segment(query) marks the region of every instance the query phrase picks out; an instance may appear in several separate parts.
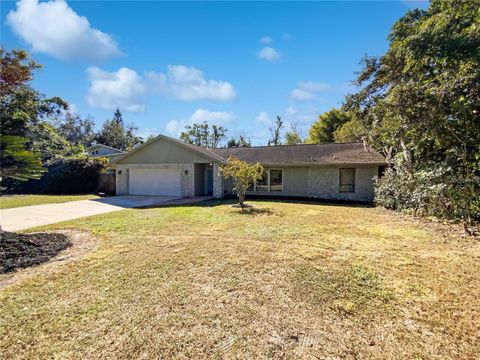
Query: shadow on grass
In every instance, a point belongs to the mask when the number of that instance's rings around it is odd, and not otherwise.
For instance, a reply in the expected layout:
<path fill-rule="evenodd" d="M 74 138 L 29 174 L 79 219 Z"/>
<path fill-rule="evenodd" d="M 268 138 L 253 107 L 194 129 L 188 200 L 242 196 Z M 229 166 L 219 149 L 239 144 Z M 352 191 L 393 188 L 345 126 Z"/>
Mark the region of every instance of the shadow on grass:
<path fill-rule="evenodd" d="M 347 201 L 323 199 L 315 199 L 303 197 L 280 197 L 257 196 L 249 195 L 246 200 L 247 203 L 255 202 L 260 204 L 264 202 L 285 203 L 328 206 L 341 207 L 372 208 L 375 207 L 374 203 L 369 202 Z M 214 199 L 205 201 L 195 205 L 200 206 L 207 206 L 209 207 L 227 205 L 232 205 L 238 203 L 237 198 L 231 195 L 229 195 L 221 199 Z"/>
<path fill-rule="evenodd" d="M 266 208 L 259 208 L 255 207 L 251 206 L 253 207 L 247 207 L 242 209 L 238 208 L 238 214 L 243 215 L 253 216 L 260 215 L 278 215 L 277 212 L 273 211 L 272 209 Z"/>

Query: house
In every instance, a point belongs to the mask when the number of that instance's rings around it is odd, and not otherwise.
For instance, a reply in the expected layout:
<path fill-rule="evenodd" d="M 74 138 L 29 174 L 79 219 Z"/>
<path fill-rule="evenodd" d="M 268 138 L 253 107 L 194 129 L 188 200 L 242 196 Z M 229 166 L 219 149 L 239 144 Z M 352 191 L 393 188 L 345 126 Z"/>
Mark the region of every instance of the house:
<path fill-rule="evenodd" d="M 116 160 L 114 164 L 116 171 L 116 195 L 161 195 L 190 197 L 210 194 L 218 199 L 233 193 L 232 181 L 223 179 L 218 172 L 219 166 L 232 156 L 248 162 L 260 162 L 266 170 L 264 177 L 250 188 L 246 195 L 289 196 L 352 201 L 373 201 L 373 179 L 385 165 L 385 159 L 377 152 L 361 143 L 333 143 L 313 145 L 262 146 L 246 148 L 221 148 L 217 149 L 205 148 L 183 142 L 160 134 L 150 141 Z"/>
<path fill-rule="evenodd" d="M 92 157 L 104 157 L 108 158 L 110 162 L 114 161 L 116 159 L 121 155 L 124 155 L 126 152 L 120 150 L 112 147 L 101 144 L 96 144 L 91 146 L 86 149 L 88 155 Z"/>

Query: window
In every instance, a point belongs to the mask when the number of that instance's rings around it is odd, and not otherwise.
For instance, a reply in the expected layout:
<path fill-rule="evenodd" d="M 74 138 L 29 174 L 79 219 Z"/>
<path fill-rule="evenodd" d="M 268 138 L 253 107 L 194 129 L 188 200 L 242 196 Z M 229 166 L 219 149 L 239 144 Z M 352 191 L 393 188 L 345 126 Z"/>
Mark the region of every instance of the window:
<path fill-rule="evenodd" d="M 339 192 L 354 192 L 355 190 L 355 169 L 353 168 L 342 168 L 340 169 L 339 184 Z"/>
<path fill-rule="evenodd" d="M 270 170 L 270 191 L 282 191 L 283 189 L 283 174 L 282 170 Z"/>
<path fill-rule="evenodd" d="M 274 169 L 270 170 L 266 170 L 263 174 L 261 179 L 257 181 L 254 187 L 252 186 L 247 189 L 249 191 L 283 191 L 283 171 L 280 169 Z"/>
<path fill-rule="evenodd" d="M 256 186 L 256 191 L 268 191 L 268 172 L 266 171 L 262 174 L 262 178 L 257 181 Z"/>

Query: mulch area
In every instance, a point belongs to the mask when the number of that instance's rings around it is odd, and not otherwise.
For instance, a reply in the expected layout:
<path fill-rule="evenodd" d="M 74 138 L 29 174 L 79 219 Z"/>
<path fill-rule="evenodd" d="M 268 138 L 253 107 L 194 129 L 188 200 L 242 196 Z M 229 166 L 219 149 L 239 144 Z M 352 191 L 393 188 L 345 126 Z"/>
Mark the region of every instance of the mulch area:
<path fill-rule="evenodd" d="M 61 251 L 73 245 L 70 240 L 65 234 L 57 233 L 43 233 L 21 234 L 6 232 L 0 232 L 0 274 L 12 272 L 18 269 L 40 264 L 47 261 L 56 255 Z"/>

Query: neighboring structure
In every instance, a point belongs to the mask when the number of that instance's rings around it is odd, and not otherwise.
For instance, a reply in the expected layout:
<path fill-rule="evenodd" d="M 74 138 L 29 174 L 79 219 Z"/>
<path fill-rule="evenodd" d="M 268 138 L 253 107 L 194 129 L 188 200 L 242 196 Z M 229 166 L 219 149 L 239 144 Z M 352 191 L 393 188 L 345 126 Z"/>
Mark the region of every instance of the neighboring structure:
<path fill-rule="evenodd" d="M 264 178 L 253 186 L 247 195 L 288 196 L 354 201 L 373 201 L 373 179 L 385 164 L 385 159 L 377 152 L 361 143 L 335 143 L 311 145 L 264 146 L 247 148 L 231 148 L 209 149 L 185 143 L 179 140 L 160 135 L 154 139 L 117 159 L 114 164 L 116 171 L 116 195 L 161 195 L 190 197 L 210 194 L 218 199 L 233 192 L 232 182 L 224 180 L 218 173 L 218 167 L 231 156 L 250 162 L 260 162 L 266 170 Z"/>
<path fill-rule="evenodd" d="M 106 157 L 110 162 L 114 161 L 114 160 L 127 153 L 118 149 L 101 144 L 96 144 L 87 148 L 86 150 L 89 156 L 94 157 Z"/>

